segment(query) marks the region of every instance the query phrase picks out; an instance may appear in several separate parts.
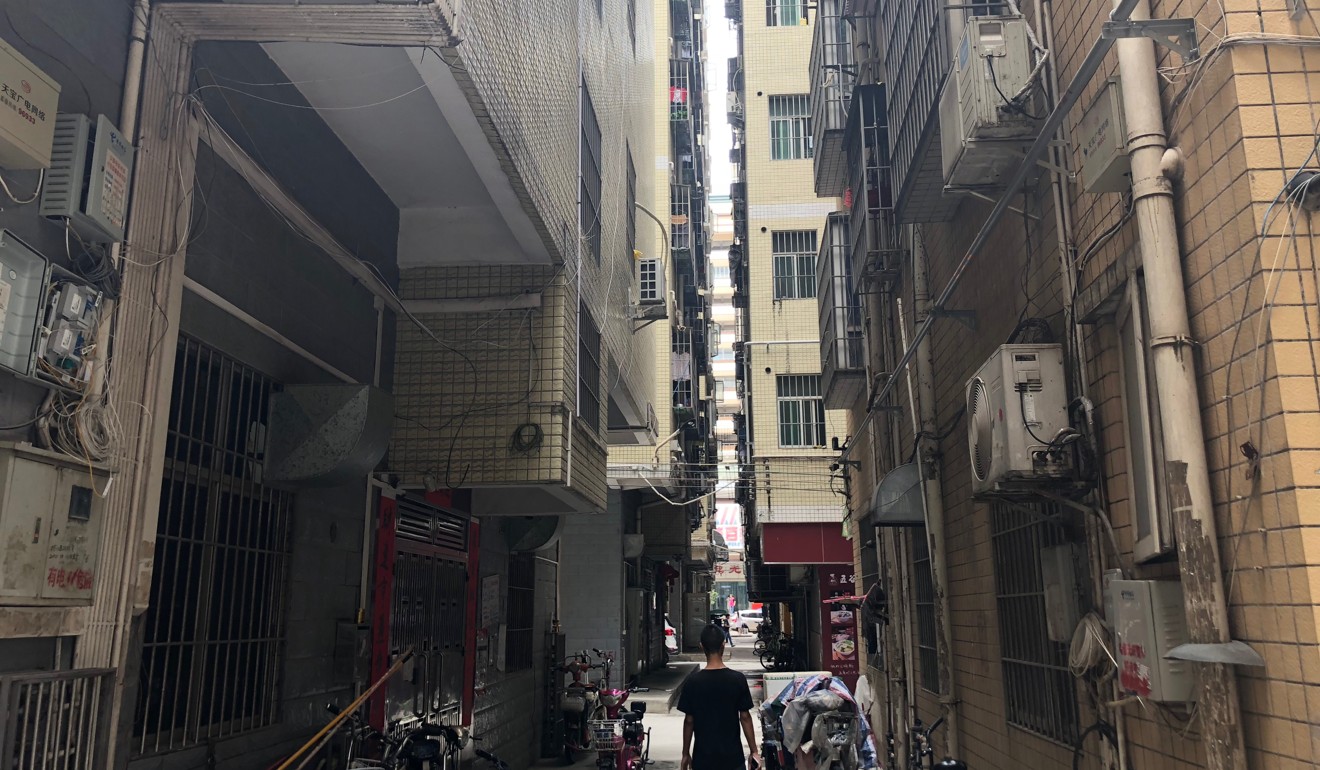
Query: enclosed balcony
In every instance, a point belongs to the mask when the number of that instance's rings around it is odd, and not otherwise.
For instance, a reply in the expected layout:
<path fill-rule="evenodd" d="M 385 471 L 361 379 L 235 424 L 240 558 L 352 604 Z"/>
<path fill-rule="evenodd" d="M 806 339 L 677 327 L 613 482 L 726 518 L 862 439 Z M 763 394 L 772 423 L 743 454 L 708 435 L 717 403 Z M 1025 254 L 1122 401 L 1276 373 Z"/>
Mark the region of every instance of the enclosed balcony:
<path fill-rule="evenodd" d="M 819 320 L 822 369 L 821 382 L 825 407 L 829 409 L 847 409 L 858 403 L 865 393 L 866 385 L 862 311 L 858 289 L 851 267 L 850 220 L 848 212 L 835 212 L 828 216 L 817 261 Z"/>
<path fill-rule="evenodd" d="M 890 117 L 889 152 L 893 165 L 895 215 L 900 223 L 948 221 L 955 212 L 960 199 L 944 194 L 939 117 L 940 93 L 951 66 L 950 44 L 945 22 L 946 10 L 943 0 L 895 0 L 876 4 L 880 29 L 886 40 L 883 50 L 883 70 L 886 74 L 885 108 Z"/>
<path fill-rule="evenodd" d="M 844 171 L 844 137 L 850 100 L 856 76 L 852 47 L 852 31 L 842 12 L 844 0 L 820 0 L 818 15 L 814 28 L 809 68 L 811 77 L 810 100 L 814 148 L 814 174 L 816 195 L 822 197 L 834 197 L 842 194 L 846 179 Z"/>
<path fill-rule="evenodd" d="M 670 246 L 675 255 L 675 262 L 689 259 L 692 242 L 692 229 L 690 188 L 685 185 L 671 185 L 670 236 Z M 676 252 L 684 252 L 681 256 Z"/>
<path fill-rule="evenodd" d="M 893 172 L 888 155 L 889 137 L 884 86 L 869 85 L 856 88 L 851 104 L 845 145 L 847 184 L 844 195 L 844 204 L 849 216 L 850 268 L 859 285 L 884 290 L 893 284 L 900 274 L 907 253 L 900 248 L 894 211 Z"/>
<path fill-rule="evenodd" d="M 676 58 L 694 59 L 696 50 L 695 39 L 696 25 L 693 14 L 693 8 L 690 0 L 672 0 L 670 5 L 671 15 L 671 37 L 673 44 L 672 56 Z"/>
<path fill-rule="evenodd" d="M 692 121 L 692 101 L 694 94 L 692 90 L 692 60 L 680 59 L 670 59 L 669 110 L 671 124 L 681 122 L 686 123 Z"/>

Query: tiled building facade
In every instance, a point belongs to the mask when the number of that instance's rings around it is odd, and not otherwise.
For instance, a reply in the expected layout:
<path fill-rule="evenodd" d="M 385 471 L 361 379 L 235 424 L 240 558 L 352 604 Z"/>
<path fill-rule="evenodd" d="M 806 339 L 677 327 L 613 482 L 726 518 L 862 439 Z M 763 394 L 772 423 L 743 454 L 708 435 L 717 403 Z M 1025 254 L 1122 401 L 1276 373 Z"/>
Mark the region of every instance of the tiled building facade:
<path fill-rule="evenodd" d="M 881 143 L 894 195 L 883 216 L 901 256 L 896 272 L 864 276 L 857 287 L 865 314 L 866 370 L 878 378 L 851 411 L 851 514 L 858 573 L 878 580 L 888 593 L 888 611 L 871 644 L 876 729 L 903 737 L 913 720 L 955 715 L 934 737 L 937 757 L 951 749 L 972 768 L 1074 767 L 1074 743 L 1096 722 L 1109 726 L 1086 733 L 1080 767 L 1313 767 L 1320 745 L 1310 724 L 1320 663 L 1313 598 L 1318 573 L 1312 547 L 1315 427 L 1318 417 L 1314 353 L 1319 338 L 1311 214 L 1286 185 L 1315 164 L 1316 26 L 1309 10 L 1294 14 L 1285 3 L 1151 3 L 1150 17 L 1195 19 L 1200 57 L 1190 60 L 1162 46 L 1156 49 L 1167 143 L 1181 152 L 1166 155 L 1191 341 L 1151 338 L 1148 320 L 1170 301 L 1144 293 L 1143 215 L 1131 202 L 1131 179 L 1109 192 L 1087 192 L 1082 120 L 1120 64 L 1111 51 L 1062 123 L 1064 174 L 1042 169 L 991 231 L 961 278 L 930 333 L 928 353 L 910 345 L 928 300 L 948 285 L 999 195 L 940 194 L 940 135 L 924 148 L 906 141 L 908 125 L 949 130 L 938 114 L 939 72 L 923 101 L 914 61 L 948 69 L 963 26 L 928 3 L 849 3 L 859 85 L 884 84 L 889 141 Z M 1228 636 L 1258 652 L 1264 664 L 1229 667 L 1238 690 L 1198 692 L 1197 703 L 1158 703 L 1126 696 L 1130 684 L 1107 658 L 1074 675 L 1067 635 L 1051 629 L 1056 573 L 1039 558 L 1057 545 L 1072 548 L 1077 610 L 1104 618 L 1105 640 L 1115 631 L 1113 609 L 1106 606 L 1105 572 L 1121 568 L 1129 578 L 1178 582 L 1188 591 L 1209 570 L 1227 598 Z M 1064 349 L 1072 423 L 1087 443 L 1080 458 L 1095 486 L 1066 498 L 1092 511 L 1086 513 L 1045 495 L 975 499 L 968 433 L 968 382 L 998 347 L 1010 341 L 1056 343 Z M 1218 542 L 1217 564 L 1200 548 L 1177 548 L 1178 517 L 1190 516 L 1172 469 L 1160 464 L 1171 439 L 1162 429 L 1156 358 L 1170 344 L 1180 346 L 1183 366 L 1194 369 Z M 1113 9 L 1110 3 L 1023 4 L 1022 11 L 1049 54 L 1030 111 L 1043 118 L 1066 92 Z M 934 542 L 924 527 L 880 527 L 871 496 L 878 479 L 915 459 L 936 481 L 945 532 Z M 1210 641 L 1198 610 L 1187 611 L 1192 641 Z M 921 387 L 918 356 L 929 355 L 930 389 Z M 929 399 L 934 423 L 920 429 L 922 398 Z M 922 267 L 928 274 L 924 298 L 913 290 Z M 947 566 L 942 580 L 931 554 L 941 549 Z M 1205 681 L 1215 681 L 1212 667 L 1189 664 Z M 913 368 L 894 368 L 910 348 Z M 944 626 L 952 644 L 946 656 L 939 637 Z"/>

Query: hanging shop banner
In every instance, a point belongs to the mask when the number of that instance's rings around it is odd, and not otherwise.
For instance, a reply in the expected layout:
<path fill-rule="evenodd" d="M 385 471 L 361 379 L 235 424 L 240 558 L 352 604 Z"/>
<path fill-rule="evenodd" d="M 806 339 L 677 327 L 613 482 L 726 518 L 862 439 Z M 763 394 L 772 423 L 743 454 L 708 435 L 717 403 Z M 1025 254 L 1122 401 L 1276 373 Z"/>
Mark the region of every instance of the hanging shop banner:
<path fill-rule="evenodd" d="M 716 562 L 714 570 L 714 575 L 716 582 L 744 582 L 746 578 L 743 562 L 730 561 L 728 562 Z"/>
<path fill-rule="evenodd" d="M 824 667 L 837 677 L 844 681 L 851 690 L 855 689 L 859 672 L 859 652 L 857 612 L 854 606 L 825 603 L 828 599 L 851 596 L 856 593 L 855 576 L 852 565 L 823 565 L 817 568 L 821 604 L 821 613 L 824 645 L 823 658 Z"/>
<path fill-rule="evenodd" d="M 736 503 L 721 503 L 716 503 L 716 529 L 724 539 L 726 547 L 732 550 L 744 550 L 742 519 L 742 506 Z"/>

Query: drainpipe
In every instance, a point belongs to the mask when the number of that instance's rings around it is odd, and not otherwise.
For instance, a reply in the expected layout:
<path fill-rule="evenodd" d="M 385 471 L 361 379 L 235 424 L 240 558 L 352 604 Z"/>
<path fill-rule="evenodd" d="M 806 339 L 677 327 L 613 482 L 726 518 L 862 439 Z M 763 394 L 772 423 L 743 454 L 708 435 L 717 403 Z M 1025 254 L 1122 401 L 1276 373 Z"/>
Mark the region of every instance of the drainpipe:
<path fill-rule="evenodd" d="M 119 119 L 119 132 L 131 142 L 136 142 L 136 128 L 142 83 L 142 69 L 145 59 L 146 36 L 150 11 L 150 0 L 134 0 L 131 10 L 132 17 Z M 94 396 L 100 396 L 104 391 L 106 384 L 105 371 L 106 353 L 109 349 L 110 324 L 102 324 L 97 332 L 95 347 L 98 364 L 92 373 L 91 391 Z M 123 244 L 116 242 L 110 246 L 110 258 L 113 265 L 119 267 Z M 113 315 L 114 305 L 113 301 L 106 301 L 103 310 L 108 318 Z"/>
<path fill-rule="evenodd" d="M 941 708 L 947 724 L 947 747 L 949 755 L 958 757 L 960 743 L 957 693 L 952 648 L 952 626 L 948 595 L 949 582 L 946 550 L 945 517 L 938 442 L 935 438 L 939 430 L 936 417 L 934 373 L 930 339 L 928 334 L 917 343 L 916 359 L 921 429 L 918 447 L 922 471 L 927 533 L 931 564 L 937 632 L 937 649 Z M 913 277 L 916 318 L 918 324 L 924 324 L 930 314 L 931 302 L 926 254 L 918 238 L 913 238 Z"/>
<path fill-rule="evenodd" d="M 1134 202 L 1149 309 L 1150 340 L 1164 438 L 1165 466 L 1163 474 L 1174 516 L 1189 636 L 1193 643 L 1227 643 L 1231 638 L 1197 384 L 1194 343 L 1191 337 L 1171 183 L 1160 168 L 1167 147 L 1153 41 L 1141 38 L 1126 38 L 1116 42 L 1127 126 Z M 1201 727 L 1207 770 L 1241 770 L 1247 766 L 1236 674 L 1225 664 L 1199 664 Z M 1150 19 L 1150 0 L 1138 0 L 1131 19 Z"/>

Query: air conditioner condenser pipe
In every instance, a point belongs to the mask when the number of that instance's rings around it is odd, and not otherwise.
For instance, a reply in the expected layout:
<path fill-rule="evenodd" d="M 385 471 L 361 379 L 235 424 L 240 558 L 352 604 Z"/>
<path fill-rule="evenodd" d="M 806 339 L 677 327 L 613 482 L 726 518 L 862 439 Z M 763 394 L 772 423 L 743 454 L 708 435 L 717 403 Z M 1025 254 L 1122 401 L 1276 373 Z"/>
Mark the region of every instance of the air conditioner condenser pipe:
<path fill-rule="evenodd" d="M 1124 38 L 1116 43 L 1131 167 L 1133 196 L 1149 310 L 1150 340 L 1164 441 L 1165 467 L 1157 475 L 1163 478 L 1173 508 L 1190 641 L 1203 643 L 1230 642 L 1228 613 L 1197 385 L 1194 344 L 1191 335 L 1171 181 L 1161 171 L 1167 144 L 1153 41 L 1143 38 Z M 1247 766 L 1236 673 L 1224 664 L 1199 664 L 1201 730 L 1208 770 L 1244 770 Z M 1138 0 L 1130 17 L 1135 20 L 1150 19 L 1150 0 Z"/>

